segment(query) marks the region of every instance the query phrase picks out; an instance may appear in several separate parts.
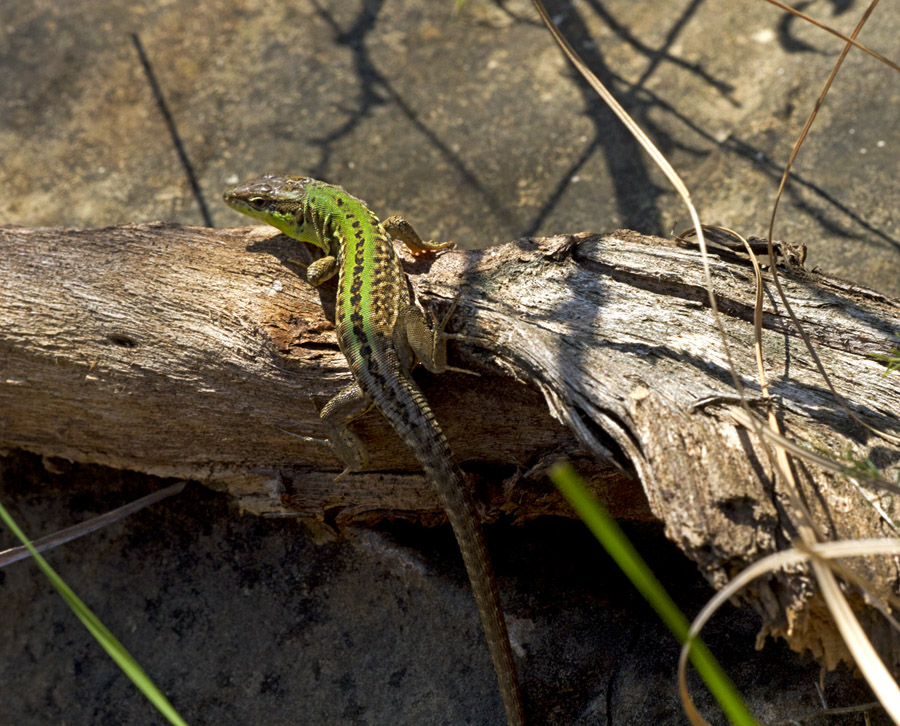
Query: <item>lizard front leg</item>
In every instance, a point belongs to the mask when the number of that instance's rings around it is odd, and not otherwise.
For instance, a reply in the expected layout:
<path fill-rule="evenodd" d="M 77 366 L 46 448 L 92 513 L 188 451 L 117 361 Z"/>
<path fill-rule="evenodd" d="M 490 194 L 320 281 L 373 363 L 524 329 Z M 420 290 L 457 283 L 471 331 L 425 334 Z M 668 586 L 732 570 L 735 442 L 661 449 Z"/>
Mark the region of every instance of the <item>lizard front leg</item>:
<path fill-rule="evenodd" d="M 372 405 L 372 399 L 354 382 L 345 387 L 327 403 L 320 412 L 320 416 L 335 454 L 345 464 L 345 469 L 336 478 L 336 482 L 348 473 L 367 469 L 369 459 L 367 449 L 360 439 L 349 429 L 348 424 L 353 420 L 364 414 Z"/>
<path fill-rule="evenodd" d="M 320 285 L 335 275 L 338 270 L 338 265 L 337 260 L 334 256 L 328 255 L 317 260 L 309 265 L 307 269 L 307 279 L 310 284 L 314 286 Z"/>
<path fill-rule="evenodd" d="M 382 225 L 390 237 L 403 243 L 413 255 L 425 254 L 452 247 L 456 244 L 451 241 L 440 242 L 426 241 L 421 238 L 406 219 L 397 215 L 395 215 L 383 220 Z"/>

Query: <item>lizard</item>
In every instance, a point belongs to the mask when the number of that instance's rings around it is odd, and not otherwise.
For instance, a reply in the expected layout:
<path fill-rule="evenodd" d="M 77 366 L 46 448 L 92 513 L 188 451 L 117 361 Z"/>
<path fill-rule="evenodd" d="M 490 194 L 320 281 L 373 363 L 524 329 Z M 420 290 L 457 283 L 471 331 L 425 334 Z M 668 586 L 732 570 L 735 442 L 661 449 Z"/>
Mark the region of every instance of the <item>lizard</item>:
<path fill-rule="evenodd" d="M 307 267 L 307 280 L 315 287 L 338 275 L 335 327 L 339 346 L 355 380 L 327 402 L 319 414 L 334 452 L 346 467 L 340 476 L 367 468 L 369 458 L 364 444 L 347 425 L 375 405 L 412 452 L 435 488 L 456 537 L 475 598 L 494 667 L 509 726 L 523 726 L 525 719 L 517 673 L 494 573 L 472 494 L 428 403 L 410 375 L 417 362 L 436 374 L 455 369 L 447 365 L 446 340 L 463 337 L 443 332 L 456 305 L 455 301 L 439 324 L 432 327 L 410 296 L 408 280 L 392 241 L 393 235 L 415 255 L 452 247 L 452 242 L 425 242 L 405 220 L 397 216 L 381 221 L 363 202 L 340 187 L 305 177 L 265 175 L 225 190 L 223 199 L 229 207 L 273 226 L 290 237 L 319 249 L 323 255 Z"/>

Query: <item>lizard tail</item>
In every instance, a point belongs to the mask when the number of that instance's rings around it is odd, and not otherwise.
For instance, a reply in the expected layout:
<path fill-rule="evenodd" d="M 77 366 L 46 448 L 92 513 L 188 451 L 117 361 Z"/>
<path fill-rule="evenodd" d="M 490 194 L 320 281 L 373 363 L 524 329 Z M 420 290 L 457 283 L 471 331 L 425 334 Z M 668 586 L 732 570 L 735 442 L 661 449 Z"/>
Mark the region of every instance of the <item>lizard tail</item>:
<path fill-rule="evenodd" d="M 455 463 L 449 445 L 424 396 L 414 383 L 401 375 L 394 379 L 395 390 L 384 401 L 375 396 L 375 403 L 393 424 L 399 435 L 416 455 L 426 474 L 435 487 L 452 527 L 461 552 L 474 595 L 491 655 L 507 717 L 508 726 L 525 726 L 524 712 L 516 667 L 494 573 L 475 504 L 462 472 Z"/>
<path fill-rule="evenodd" d="M 449 497 L 444 493 L 439 493 L 460 548 L 473 591 L 497 676 L 509 726 L 524 726 L 524 714 L 517 672 L 494 574 L 477 511 L 466 484 L 460 471 L 457 476 L 459 486 L 454 485 Z M 426 466 L 426 472 L 433 481 L 446 472 L 430 471 Z"/>

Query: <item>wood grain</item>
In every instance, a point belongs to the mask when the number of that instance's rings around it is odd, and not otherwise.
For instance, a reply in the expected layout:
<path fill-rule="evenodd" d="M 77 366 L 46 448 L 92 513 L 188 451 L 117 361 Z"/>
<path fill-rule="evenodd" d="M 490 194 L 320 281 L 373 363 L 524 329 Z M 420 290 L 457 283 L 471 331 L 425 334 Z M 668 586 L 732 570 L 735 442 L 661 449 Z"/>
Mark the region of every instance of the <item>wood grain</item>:
<path fill-rule="evenodd" d="M 374 412 L 359 422 L 358 431 L 371 447 L 373 471 L 333 481 L 341 467 L 324 442 L 317 411 L 349 378 L 333 334 L 333 286 L 311 289 L 291 260 L 304 255 L 290 240 L 266 228 L 215 230 L 162 225 L 133 225 L 91 230 L 0 228 L 0 446 L 171 477 L 195 479 L 232 493 L 257 514 L 313 516 L 337 526 L 391 515 L 440 522 L 440 506 L 398 439 Z M 439 315 L 459 291 L 460 303 L 450 327 L 468 338 L 451 344 L 452 363 L 480 372 L 475 376 L 416 374 L 484 504 L 484 518 L 570 514 L 543 475 L 560 456 L 572 458 L 616 516 L 660 519 L 667 533 L 717 587 L 750 561 L 789 545 L 798 520 L 761 447 L 731 416 L 733 391 L 725 355 L 711 314 L 697 250 L 630 232 L 520 240 L 482 251 L 454 251 L 408 265 L 412 286 L 425 306 Z M 796 267 L 783 272 L 785 289 L 836 385 L 856 413 L 877 428 L 900 435 L 898 377 L 870 356 L 892 349 L 900 303 L 869 290 Z M 849 462 L 870 460 L 891 481 L 897 477 L 900 450 L 853 424 L 828 391 L 771 288 L 765 297 L 763 352 L 784 431 L 804 446 Z M 829 666 L 846 656 L 808 574 L 802 569 L 761 582 L 746 595 L 764 618 L 763 632 L 784 636 L 795 649 L 809 648 Z M 823 533 L 835 539 L 894 535 L 895 494 L 863 491 L 858 484 L 798 462 L 806 504 Z M 714 285 L 736 367 L 750 391 L 758 390 L 752 346 L 754 286 L 751 266 L 741 255 L 722 249 L 711 258 Z M 851 563 L 881 594 L 897 591 L 897 563 L 873 559 Z M 892 664 L 898 664 L 895 640 L 855 594 L 853 598 Z M 695 406 L 709 396 L 723 396 L 713 405 Z"/>

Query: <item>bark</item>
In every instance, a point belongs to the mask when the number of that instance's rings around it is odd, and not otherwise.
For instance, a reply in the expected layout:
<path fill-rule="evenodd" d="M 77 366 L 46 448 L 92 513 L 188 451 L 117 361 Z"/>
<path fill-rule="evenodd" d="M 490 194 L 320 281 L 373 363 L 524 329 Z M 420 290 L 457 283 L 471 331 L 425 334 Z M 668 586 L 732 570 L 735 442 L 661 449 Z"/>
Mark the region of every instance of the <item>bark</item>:
<path fill-rule="evenodd" d="M 0 446 L 164 476 L 195 479 L 233 493 L 246 508 L 261 514 L 314 516 L 338 525 L 393 515 L 440 521 L 440 507 L 411 456 L 377 413 L 370 413 L 355 427 L 372 451 L 372 471 L 333 481 L 341 467 L 324 441 L 317 410 L 350 379 L 332 332 L 334 284 L 311 289 L 291 259 L 301 255 L 291 241 L 267 228 L 216 230 L 158 225 L 135 225 L 97 230 L 0 228 Z M 756 436 L 736 424 L 728 364 L 707 299 L 698 250 L 629 232 L 523 240 L 482 251 L 455 251 L 407 266 L 418 297 L 439 316 L 460 291 L 451 329 L 468 337 L 451 344 L 452 364 L 476 370 L 481 376 L 416 374 L 483 502 L 486 520 L 503 512 L 516 519 L 569 512 L 544 477 L 547 466 L 563 455 L 573 460 L 616 517 L 659 518 L 668 534 L 718 587 L 744 565 L 790 544 L 799 521 Z M 900 434 L 898 376 L 870 356 L 890 352 L 900 303 L 852 284 L 806 271 L 796 262 L 783 272 L 785 290 L 838 388 L 856 413 L 878 429 Z M 854 424 L 835 403 L 772 289 L 768 289 L 762 349 L 783 430 L 802 445 L 851 463 L 872 462 L 887 479 L 896 480 L 900 450 Z M 809 648 L 829 667 L 846 655 L 807 571 L 774 574 L 746 594 L 765 620 L 762 632 L 784 636 L 797 649 Z M 805 503 L 821 531 L 830 538 L 893 536 L 894 496 L 797 462 Z M 758 391 L 753 346 L 754 275 L 746 258 L 720 248 L 711 259 L 714 286 L 734 364 L 750 392 Z M 897 591 L 896 561 L 873 559 L 849 563 L 882 595 Z M 851 590 L 864 622 L 894 667 L 900 652 L 893 636 Z"/>

